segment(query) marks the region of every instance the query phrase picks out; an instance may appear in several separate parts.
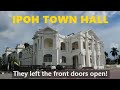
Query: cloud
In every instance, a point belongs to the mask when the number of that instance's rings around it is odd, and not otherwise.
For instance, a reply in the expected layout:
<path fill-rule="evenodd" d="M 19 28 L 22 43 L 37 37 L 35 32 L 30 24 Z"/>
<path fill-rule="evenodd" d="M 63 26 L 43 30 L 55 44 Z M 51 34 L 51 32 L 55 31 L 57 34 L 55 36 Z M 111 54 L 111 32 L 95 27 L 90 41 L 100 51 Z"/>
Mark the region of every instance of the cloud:
<path fill-rule="evenodd" d="M 56 12 L 56 15 L 74 15 L 79 16 L 84 15 L 84 16 L 86 15 L 91 16 L 95 15 L 93 16 L 107 16 L 109 20 L 110 18 L 111 20 L 110 24 L 106 25 L 98 25 L 82 24 L 60 24 L 62 25 L 58 24 L 50 24 L 50 26 L 55 26 L 59 28 L 59 27 L 61 28 L 62 26 L 62 29 L 57 30 L 61 33 L 66 35 L 73 32 L 77 33 L 77 32 L 81 31 L 85 31 L 89 29 L 92 29 L 104 42 L 105 47 L 105 51 L 110 52 L 111 48 L 111 46 L 116 45 L 114 46 L 118 45 L 117 46 L 120 51 L 119 45 L 120 47 L 120 39 L 119 41 L 120 35 L 119 36 L 120 30 L 119 31 L 120 26 L 120 19 L 119 22 L 117 22 L 112 18 L 115 17 L 118 15 L 120 15 L 120 12 L 118 11 L 69 11 L 65 12 L 67 11 L 62 12 L 60 11 L 61 12 Z"/>
<path fill-rule="evenodd" d="M 96 15 L 102 16 L 106 16 L 111 19 L 117 15 L 120 15 L 120 12 L 118 11 L 33 11 L 0 11 L 0 45 L 0 53 L 2 54 L 4 51 L 5 47 L 13 47 L 13 48 L 17 45 L 15 44 L 27 42 L 32 44 L 32 38 L 34 34 L 39 28 L 43 28 L 47 26 L 49 26 L 58 31 L 62 34 L 65 35 L 72 33 L 76 33 L 80 31 L 85 31 L 89 29 L 93 29 L 102 39 L 105 43 L 105 48 L 108 52 L 110 49 L 111 42 L 112 43 L 118 43 L 116 44 L 120 45 L 119 35 L 120 31 L 119 29 L 120 27 L 120 23 L 115 24 L 108 27 L 107 28 L 104 24 L 103 26 L 99 25 L 81 24 L 80 23 L 74 24 L 51 24 L 50 22 L 47 24 L 42 23 L 42 22 L 39 24 L 25 24 L 21 23 L 17 25 L 12 24 L 11 17 L 14 15 L 37 15 L 41 16 L 46 15 L 72 15 L 70 16 L 74 15 L 79 17 L 79 16 L 83 15 L 94 16 L 92 15 L 98 16 Z M 113 23 L 117 23 L 114 21 L 113 19 Z"/>
<path fill-rule="evenodd" d="M 31 15 L 35 14 L 33 12 L 21 11 L 1 11 L 0 14 L 0 44 L 1 42 L 0 49 L 0 53 L 4 52 L 5 47 L 12 47 L 14 48 L 16 44 L 21 43 L 27 42 L 32 43 L 32 38 L 33 34 L 35 31 L 33 29 L 34 25 L 28 24 L 29 25 L 21 23 L 17 25 L 13 24 L 12 23 L 12 16 L 17 15 L 23 15 L 21 16 L 27 15 Z"/>

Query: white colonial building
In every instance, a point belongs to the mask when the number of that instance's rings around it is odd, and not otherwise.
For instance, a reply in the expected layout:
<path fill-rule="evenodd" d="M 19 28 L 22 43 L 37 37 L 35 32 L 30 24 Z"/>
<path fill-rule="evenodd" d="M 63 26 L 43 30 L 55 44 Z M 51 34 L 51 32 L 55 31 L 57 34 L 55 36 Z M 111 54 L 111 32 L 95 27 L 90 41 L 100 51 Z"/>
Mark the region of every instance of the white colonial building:
<path fill-rule="evenodd" d="M 60 35 L 57 31 L 52 29 L 53 28 L 46 27 L 46 28 L 38 30 L 35 34 L 33 38 L 33 45 L 28 46 L 30 47 L 25 47 L 24 44 L 18 44 L 15 49 L 7 48 L 5 54 L 3 54 L 3 58 L 5 62 L 5 65 L 8 61 L 8 59 L 16 59 L 20 61 L 21 63 L 21 65 L 32 65 L 36 66 L 51 65 L 63 65 L 67 67 L 74 68 L 89 67 L 100 68 L 104 68 L 105 63 L 106 64 L 105 60 L 104 49 L 103 43 L 95 33 L 91 30 L 89 30 L 85 32 L 80 32 L 76 34 L 72 33 L 72 34 L 66 36 Z"/>
<path fill-rule="evenodd" d="M 4 64 L 8 64 L 10 62 L 8 61 L 14 60 L 18 60 L 16 61 L 20 62 L 20 65 L 32 65 L 33 56 L 32 58 L 33 54 L 31 53 L 33 52 L 32 49 L 33 51 L 32 47 L 34 46 L 31 45 L 25 48 L 25 45 L 23 44 L 18 44 L 15 49 L 10 48 L 6 48 L 5 53 L 5 55 L 4 53 L 2 57 L 3 57 Z"/>
<path fill-rule="evenodd" d="M 32 65 L 33 59 L 33 46 L 31 44 L 30 46 L 23 49 L 19 54 L 19 58 L 21 65 L 30 65 L 28 66 Z"/>
<path fill-rule="evenodd" d="M 70 67 L 76 68 L 81 67 L 90 67 L 99 68 L 104 67 L 105 63 L 105 59 L 103 43 L 98 37 L 92 30 L 89 30 L 85 32 L 80 32 L 76 34 L 73 33 L 67 36 L 60 35 L 57 31 L 56 31 L 51 28 L 47 27 L 45 28 L 40 30 L 36 32 L 33 38 L 33 65 L 64 65 Z"/>
<path fill-rule="evenodd" d="M 2 56 L 3 60 L 3 64 L 7 64 L 9 59 L 10 54 L 15 51 L 13 50 L 15 49 L 13 49 L 9 47 L 7 47 L 4 54 Z"/>

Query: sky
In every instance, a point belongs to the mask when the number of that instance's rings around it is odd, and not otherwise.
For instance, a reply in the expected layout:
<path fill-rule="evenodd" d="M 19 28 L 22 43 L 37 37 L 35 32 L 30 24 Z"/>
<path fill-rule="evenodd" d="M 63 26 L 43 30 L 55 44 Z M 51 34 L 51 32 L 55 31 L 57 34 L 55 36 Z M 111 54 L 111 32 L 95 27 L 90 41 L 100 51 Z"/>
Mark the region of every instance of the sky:
<path fill-rule="evenodd" d="M 92 29 L 100 38 L 104 43 L 104 47 L 105 51 L 109 54 L 109 57 L 111 57 L 110 50 L 111 52 L 111 47 L 117 47 L 120 52 L 120 12 L 118 11 L 0 11 L 0 56 L 5 52 L 5 48 L 8 47 L 15 48 L 17 44 L 24 43 L 26 42 L 32 44 L 33 42 L 32 38 L 36 31 L 40 29 L 44 28 L 48 26 L 56 30 L 61 34 L 63 35 L 67 35 L 72 33 L 76 33 L 82 31 L 84 32 L 90 29 Z M 12 21 L 12 16 L 16 16 L 14 15 L 19 15 L 26 16 L 24 15 L 35 16 L 40 16 L 40 17 L 49 15 L 49 16 L 53 15 L 56 16 L 64 16 L 62 15 L 69 16 L 77 16 L 79 20 L 80 15 L 81 16 L 106 16 L 109 23 L 107 24 L 82 24 L 78 22 L 77 24 L 58 24 L 60 23 L 52 24 L 51 23 L 45 24 L 41 18 L 41 20 L 39 24 L 26 24 L 22 23 L 18 24 L 13 24 Z"/>

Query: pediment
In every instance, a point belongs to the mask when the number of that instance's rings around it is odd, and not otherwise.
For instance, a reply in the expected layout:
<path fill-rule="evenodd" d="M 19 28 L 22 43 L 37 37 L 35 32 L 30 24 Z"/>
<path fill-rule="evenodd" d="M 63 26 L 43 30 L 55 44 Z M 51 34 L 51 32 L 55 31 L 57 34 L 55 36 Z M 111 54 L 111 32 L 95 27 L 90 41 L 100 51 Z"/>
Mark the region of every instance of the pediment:
<path fill-rule="evenodd" d="M 96 33 L 91 30 L 89 30 L 87 31 L 90 36 L 93 36 L 94 39 L 99 40 L 100 40 L 98 36 L 97 37 Z"/>
<path fill-rule="evenodd" d="M 57 31 L 49 27 L 47 27 L 41 30 L 40 29 L 40 33 L 57 33 Z"/>

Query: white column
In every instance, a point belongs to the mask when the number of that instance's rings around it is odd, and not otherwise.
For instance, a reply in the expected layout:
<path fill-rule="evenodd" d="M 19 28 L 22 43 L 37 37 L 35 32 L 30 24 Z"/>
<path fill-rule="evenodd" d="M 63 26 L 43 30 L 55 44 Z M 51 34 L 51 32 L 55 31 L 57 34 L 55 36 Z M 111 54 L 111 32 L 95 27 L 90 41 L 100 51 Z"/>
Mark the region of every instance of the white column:
<path fill-rule="evenodd" d="M 70 39 L 69 48 L 70 54 L 72 50 L 72 44 L 71 39 L 70 37 L 69 41 Z"/>
<path fill-rule="evenodd" d="M 38 45 L 38 51 L 40 48 L 40 39 L 38 37 L 37 41 Z"/>
<path fill-rule="evenodd" d="M 94 39 L 92 37 L 92 62 L 93 66 L 96 66 L 96 54 L 94 44 Z"/>
<path fill-rule="evenodd" d="M 67 52 L 69 52 L 68 47 L 69 49 L 69 44 L 68 46 L 69 42 L 70 41 L 66 41 L 65 46 L 66 53 Z"/>
<path fill-rule="evenodd" d="M 98 57 L 98 64 L 100 67 L 100 54 Z"/>
<path fill-rule="evenodd" d="M 44 49 L 44 37 L 42 35 L 42 49 Z"/>
<path fill-rule="evenodd" d="M 100 66 L 100 49 L 99 42 L 97 42 L 97 53 L 98 57 L 97 55 L 98 59 L 98 66 Z"/>
<path fill-rule="evenodd" d="M 81 40 L 79 36 L 78 41 L 78 48 L 80 52 L 79 51 L 78 58 L 78 63 L 80 68 L 81 66 Z"/>
<path fill-rule="evenodd" d="M 85 45 L 86 43 L 86 61 L 87 67 L 90 67 L 91 66 L 90 61 L 90 57 L 89 59 L 90 55 L 89 57 L 88 46 L 88 39 L 86 34 Z"/>
<path fill-rule="evenodd" d="M 40 38 L 40 51 L 42 48 L 42 35 Z"/>
<path fill-rule="evenodd" d="M 54 35 L 53 42 L 53 48 L 56 49 L 57 47 L 57 39 L 56 35 Z"/>
<path fill-rule="evenodd" d="M 81 55 L 82 59 L 82 67 L 83 67 L 87 66 L 85 64 L 85 55 Z"/>
<path fill-rule="evenodd" d="M 83 51 L 82 53 L 83 47 L 83 38 L 84 37 L 80 36 L 79 43 L 79 49 L 80 47 L 79 51 L 80 50 L 79 54 L 80 58 L 80 63 L 82 67 L 85 67 L 85 56 L 83 56 Z"/>
<path fill-rule="evenodd" d="M 94 66 L 97 66 L 96 59 L 96 52 L 94 52 L 94 57 L 93 55 L 94 61 Z"/>
<path fill-rule="evenodd" d="M 78 67 L 81 67 L 81 57 L 78 53 Z"/>

